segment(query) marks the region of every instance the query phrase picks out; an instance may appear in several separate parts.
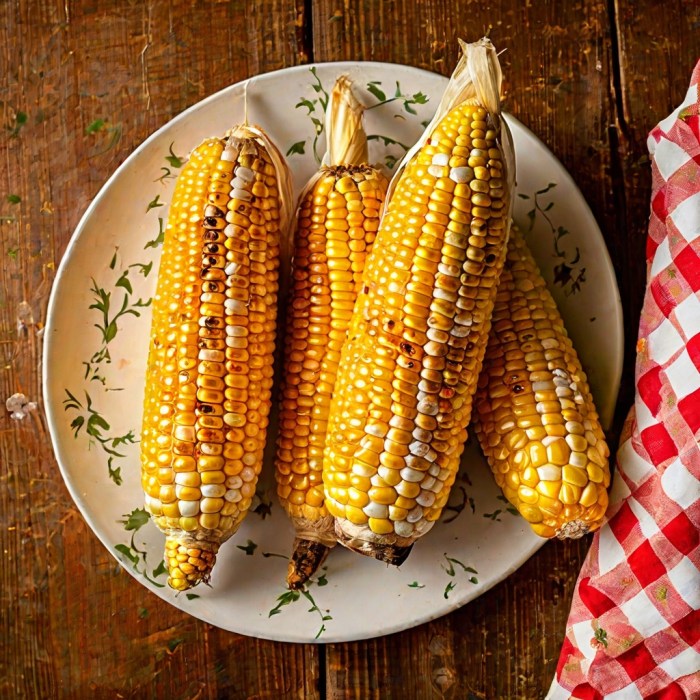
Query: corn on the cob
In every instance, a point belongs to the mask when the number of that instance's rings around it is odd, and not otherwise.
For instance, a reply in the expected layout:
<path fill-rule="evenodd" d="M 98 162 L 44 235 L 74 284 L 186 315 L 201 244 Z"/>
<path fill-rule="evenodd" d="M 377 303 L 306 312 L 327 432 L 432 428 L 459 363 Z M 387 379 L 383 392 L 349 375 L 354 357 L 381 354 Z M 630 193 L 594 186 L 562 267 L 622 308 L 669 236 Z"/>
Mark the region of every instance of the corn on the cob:
<path fill-rule="evenodd" d="M 513 225 L 504 269 L 498 289 L 488 346 L 475 401 L 474 428 L 500 489 L 539 536 L 546 537 L 575 538 L 600 527 L 608 502 L 607 488 L 610 482 L 608 463 L 609 452 L 588 385 L 587 379 L 554 300 L 520 232 Z"/>
<path fill-rule="evenodd" d="M 374 240 L 388 182 L 379 170 L 368 165 L 367 138 L 362 125 L 363 108 L 352 93 L 350 81 L 342 76 L 336 83 L 329 102 L 326 132 L 329 144 L 327 163 L 311 180 L 300 198 L 294 244 L 292 282 L 286 321 L 285 354 L 276 469 L 277 491 L 281 505 L 292 519 L 296 533 L 287 579 L 290 588 L 299 589 L 316 570 L 336 541 L 332 518 L 325 507 L 322 477 L 323 456 L 329 408 L 341 353 L 366 256 Z"/>
<path fill-rule="evenodd" d="M 323 472 L 327 508 L 336 519 L 337 540 L 351 549 L 397 565 L 407 557 L 414 542 L 435 524 L 448 498 L 464 446 L 473 397 L 483 357 L 498 278 L 503 264 L 510 221 L 511 188 L 502 139 L 505 131 L 499 117 L 500 70 L 493 46 L 487 40 L 465 47 L 470 62 L 489 65 L 483 82 L 491 82 L 487 97 L 480 105 L 481 88 L 476 86 L 477 98 L 466 99 L 459 89 L 455 105 L 428 131 L 429 136 L 408 162 L 395 187 L 368 260 L 341 361 L 330 415 Z M 454 76 L 466 75 L 464 56 Z"/>
<path fill-rule="evenodd" d="M 208 580 L 220 545 L 235 532 L 251 504 L 260 471 L 270 408 L 276 320 L 280 239 L 284 207 L 281 201 L 282 161 L 259 129 L 239 126 L 227 139 L 210 138 L 196 148 L 179 176 L 171 203 L 153 307 L 153 315 L 146 383 L 141 450 L 142 478 L 146 508 L 157 526 L 166 534 L 165 557 L 171 587 L 181 591 Z"/>

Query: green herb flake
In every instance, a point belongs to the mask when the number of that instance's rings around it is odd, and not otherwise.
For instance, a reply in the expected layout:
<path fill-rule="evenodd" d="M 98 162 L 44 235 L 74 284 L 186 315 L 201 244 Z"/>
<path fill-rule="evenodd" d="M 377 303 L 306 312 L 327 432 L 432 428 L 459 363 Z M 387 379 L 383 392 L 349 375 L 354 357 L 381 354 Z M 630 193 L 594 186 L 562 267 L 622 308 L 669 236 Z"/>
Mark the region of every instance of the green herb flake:
<path fill-rule="evenodd" d="M 245 552 L 246 556 L 252 556 L 257 548 L 258 545 L 249 539 L 245 545 L 237 545 L 237 548 Z"/>

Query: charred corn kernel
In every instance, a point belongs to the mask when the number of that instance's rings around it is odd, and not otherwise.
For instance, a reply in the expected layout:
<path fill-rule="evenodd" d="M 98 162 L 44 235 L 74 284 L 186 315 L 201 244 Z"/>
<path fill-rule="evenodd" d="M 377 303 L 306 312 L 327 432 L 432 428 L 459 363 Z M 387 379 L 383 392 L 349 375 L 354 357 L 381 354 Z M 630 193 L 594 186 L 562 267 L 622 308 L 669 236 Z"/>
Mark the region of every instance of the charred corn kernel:
<path fill-rule="evenodd" d="M 323 473 L 327 504 L 333 503 L 338 541 L 352 549 L 396 565 L 405 559 L 413 543 L 431 528 L 443 509 L 459 464 L 488 333 L 488 321 L 496 292 L 496 285 L 505 257 L 511 195 L 509 188 L 490 194 L 488 160 L 502 173 L 505 168 L 498 104 L 490 115 L 479 103 L 461 103 L 448 106 L 421 138 L 417 149 L 395 180 L 394 190 L 367 259 L 346 342 L 343 346 L 330 409 Z M 352 471 L 368 463 L 387 472 L 382 484 L 373 479 L 363 511 L 369 518 L 366 525 L 343 514 L 340 487 L 336 487 L 335 474 L 346 469 L 348 459 Z M 480 139 L 488 156 L 478 170 L 462 163 L 475 146 L 469 135 L 473 121 L 487 122 L 494 127 L 489 139 Z M 476 178 L 485 184 L 490 195 L 475 200 L 468 183 Z M 474 49 L 487 52 L 490 61 L 497 61 L 490 42 Z M 407 517 L 396 518 L 392 506 L 403 508 L 406 502 Z M 376 418 L 380 415 L 388 427 L 378 434 Z M 377 457 L 367 460 L 368 448 Z"/>
<path fill-rule="evenodd" d="M 367 164 L 367 138 L 361 123 L 363 109 L 353 95 L 348 78 L 341 78 L 334 88 L 329 105 L 327 162 L 308 184 L 300 199 L 293 245 L 292 280 L 286 319 L 284 365 L 276 462 L 277 493 L 282 506 L 292 520 L 297 532 L 287 580 L 290 588 L 300 588 L 313 573 L 335 541 L 332 516 L 319 496 L 323 489 L 311 485 L 322 483 L 323 453 L 327 437 L 329 408 L 336 380 L 340 350 L 346 336 L 367 253 L 372 247 L 388 184 L 384 174 Z M 366 524 L 368 518 L 360 509 L 368 504 L 369 478 L 342 470 L 327 488 L 335 495 L 334 500 L 347 516 Z M 353 436 L 350 428 L 337 447 L 341 451 L 345 439 L 358 439 L 364 434 L 359 431 Z M 367 446 L 364 463 L 376 465 L 375 456 Z M 359 479 L 367 482 L 358 490 Z"/>
<path fill-rule="evenodd" d="M 600 526 L 607 503 L 607 488 L 611 480 L 607 464 L 608 450 L 585 375 L 554 301 L 519 231 L 512 226 L 507 258 L 498 289 L 486 357 L 479 380 L 474 424 L 476 433 L 496 479 L 504 494 L 529 522 L 537 524 L 533 531 L 542 536 L 578 537 Z M 523 439 L 522 420 L 518 416 L 527 416 L 528 426 Z M 525 485 L 515 490 L 515 482 Z"/>
<path fill-rule="evenodd" d="M 147 495 L 146 507 L 158 527 L 166 533 L 166 558 L 171 586 L 181 591 L 208 580 L 220 545 L 235 532 L 246 513 L 254 489 L 265 440 L 274 351 L 280 241 L 288 206 L 280 193 L 288 190 L 286 173 L 280 156 L 261 131 L 240 126 L 226 139 L 210 138 L 195 149 L 178 177 L 171 202 L 155 296 L 147 371 L 141 446 L 142 484 Z M 252 379 L 255 371 L 262 372 L 257 394 L 261 402 L 256 413 L 246 404 L 235 422 L 226 400 L 227 384 L 240 387 L 239 375 Z M 230 452 L 258 466 L 238 484 L 226 484 L 233 462 L 226 459 Z M 255 328 L 255 353 L 247 336 Z M 254 271 L 253 262 L 263 265 L 264 275 Z M 241 429 L 240 435 L 227 428 L 234 423 Z"/>

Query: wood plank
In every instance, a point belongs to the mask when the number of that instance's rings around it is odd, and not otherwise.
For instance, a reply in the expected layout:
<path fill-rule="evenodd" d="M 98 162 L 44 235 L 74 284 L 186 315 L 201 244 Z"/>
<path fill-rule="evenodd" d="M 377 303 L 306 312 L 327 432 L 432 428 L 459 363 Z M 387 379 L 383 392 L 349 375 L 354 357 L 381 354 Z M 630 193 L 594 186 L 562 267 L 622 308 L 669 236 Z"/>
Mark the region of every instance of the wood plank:
<path fill-rule="evenodd" d="M 497 2 L 485 4 L 444 0 L 427 3 L 382 0 L 355 4 L 328 0 L 314 4 L 314 60 L 378 60 L 405 63 L 449 75 L 457 57 L 457 37 L 475 40 L 491 27 L 490 35 L 497 48 L 506 50 L 501 56 L 505 79 L 506 108 L 536 133 L 572 173 L 599 222 L 618 272 L 626 265 L 619 249 L 626 237 L 615 210 L 611 172 L 612 149 L 608 125 L 614 122 L 613 59 L 606 3 L 600 2 L 527 3 Z M 515 574 L 475 602 L 435 622 L 390 637 L 328 648 L 328 698 L 400 698 L 409 690 L 424 698 L 509 698 L 542 696 L 551 682 L 562 639 L 574 583 L 591 538 L 571 543 L 550 542 Z M 631 383 L 626 384 L 623 395 L 631 397 Z M 623 288 L 623 300 L 631 290 Z"/>
<path fill-rule="evenodd" d="M 306 60 L 302 0 L 264 0 L 252 14 L 239 2 L 192 3 L 186 0 L 63 2 L 16 0 L 0 4 L 0 67 L 5 78 L 0 94 L 3 129 L 0 135 L 0 398 L 0 543 L 5 563 L 0 572 L 0 696 L 8 697 L 318 698 L 319 657 L 317 648 L 273 643 L 223 632 L 186 615 L 158 599 L 123 572 L 85 524 L 68 495 L 51 452 L 41 408 L 21 421 L 11 420 L 3 401 L 18 390 L 40 402 L 40 336 L 52 277 L 79 217 L 110 174 L 150 133 L 191 104 L 239 79 Z M 17 194 L 17 204 L 6 199 Z"/>

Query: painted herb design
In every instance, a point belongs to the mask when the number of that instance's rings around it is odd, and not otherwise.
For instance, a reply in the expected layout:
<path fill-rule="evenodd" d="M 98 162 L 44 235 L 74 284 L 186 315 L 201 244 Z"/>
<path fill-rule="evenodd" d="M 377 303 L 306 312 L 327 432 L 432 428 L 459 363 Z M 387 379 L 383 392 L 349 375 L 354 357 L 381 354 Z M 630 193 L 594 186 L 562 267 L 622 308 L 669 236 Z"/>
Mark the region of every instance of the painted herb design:
<path fill-rule="evenodd" d="M 315 579 L 310 579 L 306 587 L 299 591 L 293 590 L 288 590 L 279 595 L 276 601 L 277 603 L 268 613 L 269 618 L 282 612 L 282 608 L 295 602 L 303 598 L 308 601 L 311 605 L 307 612 L 312 613 L 316 613 L 320 617 L 321 625 L 314 639 L 318 639 L 326 631 L 325 622 L 334 619 L 328 610 L 323 610 L 319 607 L 310 591 L 308 590 L 308 586 L 315 585 L 318 587 L 322 587 L 328 584 L 325 571 L 327 567 L 322 567 L 322 573 Z"/>
<path fill-rule="evenodd" d="M 112 360 L 110 349 L 111 344 L 123 329 L 128 318 L 139 318 L 143 310 L 151 305 L 152 299 L 135 295 L 134 282 L 139 275 L 146 279 L 153 271 L 154 261 L 124 263 L 117 247 L 108 264 L 108 270 L 112 273 L 109 282 L 91 277 L 92 302 L 88 308 L 95 316 L 94 326 L 99 332 L 99 346 L 83 363 L 85 383 L 89 386 L 97 385 L 95 391 L 84 389 L 82 393 L 65 389 L 64 409 L 69 415 L 71 429 L 76 439 L 82 434 L 88 435 L 89 445 L 97 444 L 106 457 L 109 478 L 117 485 L 121 485 L 123 481 L 118 461 L 127 457 L 123 447 L 137 442 L 135 428 L 119 435 L 112 434 L 110 421 L 96 407 L 96 391 L 103 393 L 121 391 L 123 387 L 109 385 L 109 371 Z M 180 168 L 184 161 L 176 155 L 171 144 L 166 160 L 170 166 L 159 180 L 173 176 L 171 168 Z M 145 243 L 144 250 L 158 247 L 163 243 L 164 223 L 163 217 L 158 217 L 158 232 L 155 238 Z M 156 210 L 164 205 L 158 193 L 145 207 L 145 213 Z M 106 128 L 105 123 L 98 120 L 88 128 L 88 133 L 96 133 Z"/>
<path fill-rule="evenodd" d="M 448 581 L 443 593 L 443 598 L 448 599 L 451 592 L 456 588 L 457 584 L 456 578 L 460 570 L 465 573 L 471 575 L 467 580 L 474 585 L 478 584 L 478 580 L 476 577 L 477 571 L 472 567 L 466 565 L 457 559 L 449 556 L 445 552 L 443 556 L 446 563 L 441 564 L 441 567 L 452 580 Z"/>
<path fill-rule="evenodd" d="M 82 401 L 65 388 L 67 398 L 63 400 L 64 411 L 78 412 L 69 425 L 76 439 L 84 431 L 89 437 L 91 444 L 96 442 L 107 456 L 108 477 L 117 485 L 122 485 L 121 467 L 115 466 L 115 460 L 125 458 L 126 454 L 120 451 L 122 447 L 136 442 L 134 431 L 131 430 L 122 435 L 114 436 L 109 434 L 111 427 L 108 421 L 97 411 L 93 408 L 91 395 L 84 391 L 85 400 Z"/>
<path fill-rule="evenodd" d="M 132 569 L 143 576 L 151 583 L 160 588 L 164 588 L 165 584 L 155 580 L 168 572 L 163 559 L 153 568 L 147 563 L 148 554 L 145 548 L 143 549 L 136 545 L 135 538 L 136 534 L 150 519 L 148 512 L 142 508 L 135 508 L 131 513 L 123 515 L 124 520 L 119 521 L 127 532 L 132 532 L 129 544 L 116 544 L 114 549 L 130 562 Z"/>
<path fill-rule="evenodd" d="M 323 153 L 319 152 L 318 147 L 320 138 L 324 131 L 324 118 L 329 99 L 329 94 L 318 75 L 316 68 L 311 66 L 310 71 L 313 77 L 310 88 L 316 93 L 316 97 L 312 99 L 301 97 L 295 107 L 296 109 L 305 108 L 313 127 L 312 148 L 312 153 L 317 163 L 321 164 Z M 426 95 L 420 92 L 412 94 L 404 93 L 398 81 L 396 81 L 394 93 L 388 96 L 382 86 L 382 81 L 369 81 L 366 85 L 367 92 L 375 98 L 376 102 L 367 106 L 367 111 L 387 105 L 394 102 L 400 102 L 407 113 L 411 115 L 418 115 L 414 105 L 424 105 L 430 100 Z M 368 134 L 368 141 L 376 140 L 380 142 L 388 149 L 396 146 L 402 156 L 411 146 L 399 141 L 390 136 L 382 134 Z M 302 155 L 306 153 L 307 138 L 296 142 L 290 146 L 286 153 L 287 156 L 298 154 Z M 385 165 L 390 171 L 401 157 L 387 151 L 384 156 Z"/>
<path fill-rule="evenodd" d="M 550 201 L 544 205 L 541 199 L 556 187 L 556 183 L 550 183 L 536 191 L 532 198 L 529 194 L 519 193 L 518 197 L 524 200 L 532 200 L 533 207 L 527 213 L 529 224 L 528 231 L 532 231 L 536 217 L 541 216 L 549 227 L 553 237 L 553 256 L 559 261 L 554 267 L 554 283 L 562 287 L 566 296 L 578 293 L 586 279 L 585 275 L 586 269 L 581 262 L 580 248 L 575 247 L 573 254 L 566 252 L 561 246 L 563 239 L 571 233 L 563 225 L 555 226 L 548 214 L 556 202 Z"/>

